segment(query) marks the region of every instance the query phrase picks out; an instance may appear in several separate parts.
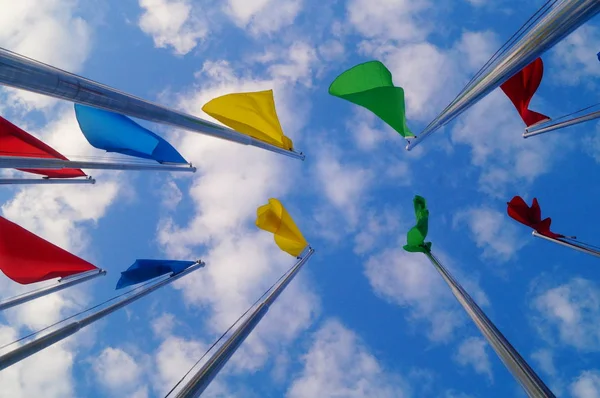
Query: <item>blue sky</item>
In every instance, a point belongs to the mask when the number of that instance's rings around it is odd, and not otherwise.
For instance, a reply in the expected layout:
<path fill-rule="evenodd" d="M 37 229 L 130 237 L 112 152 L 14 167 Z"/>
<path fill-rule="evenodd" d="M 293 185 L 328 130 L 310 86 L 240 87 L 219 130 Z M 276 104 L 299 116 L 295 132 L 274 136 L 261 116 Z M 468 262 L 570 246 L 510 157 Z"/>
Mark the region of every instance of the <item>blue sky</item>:
<path fill-rule="evenodd" d="M 195 175 L 145 172 L 90 172 L 98 180 L 95 186 L 1 188 L 1 215 L 108 270 L 107 277 L 2 313 L 0 317 L 0 345 L 112 296 L 119 273 L 137 258 L 204 259 L 206 267 L 0 374 L 1 397 L 162 397 L 202 354 L 208 345 L 294 261 L 275 247 L 272 236 L 254 228 L 255 209 L 273 196 L 282 200 L 317 253 L 206 392 L 211 397 L 432 397 L 453 398 L 525 396 L 423 255 L 406 253 L 400 248 L 413 221 L 412 197 L 417 193 L 427 198 L 430 210 L 430 234 L 434 251 L 557 395 L 578 398 L 600 397 L 600 273 L 594 258 L 531 237 L 529 230 L 506 217 L 506 202 L 516 195 L 539 198 L 544 215 L 552 216 L 556 231 L 598 244 L 594 173 L 600 161 L 600 141 L 595 122 L 523 141 L 523 122 L 499 89 L 412 152 L 405 152 L 403 139 L 369 113 L 327 94 L 328 85 L 339 73 L 359 62 L 378 58 L 390 68 L 396 84 L 406 88 L 408 125 L 418 133 L 454 96 L 487 59 L 544 2 L 500 0 L 354 0 L 319 2 L 313 0 L 195 1 L 187 0 L 91 1 L 63 0 L 1 0 L 0 46 L 203 118 L 202 105 L 220 94 L 273 88 L 283 128 L 308 158 L 303 162 L 204 136 L 143 123 L 165 137 L 199 168 Z M 545 76 L 531 109 L 556 117 L 595 103 L 594 89 L 600 73 L 598 20 L 591 20 L 544 56 Z M 78 129 L 72 105 L 26 92 L 0 90 L 0 113 L 73 159 L 107 155 L 89 146 Z M 29 290 L 1 277 L 1 298 Z"/>

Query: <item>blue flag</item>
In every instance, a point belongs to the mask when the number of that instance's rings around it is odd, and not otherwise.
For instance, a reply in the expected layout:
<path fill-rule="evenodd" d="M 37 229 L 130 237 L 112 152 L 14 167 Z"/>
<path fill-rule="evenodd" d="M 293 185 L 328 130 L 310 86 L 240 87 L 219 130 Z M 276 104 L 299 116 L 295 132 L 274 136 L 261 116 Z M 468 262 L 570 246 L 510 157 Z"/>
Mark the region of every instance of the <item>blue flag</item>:
<path fill-rule="evenodd" d="M 170 273 L 176 274 L 181 272 L 197 262 L 195 261 L 159 260 L 138 259 L 125 271 L 121 272 L 121 277 L 116 286 L 117 290 L 128 286 L 144 282 L 157 277 Z"/>
<path fill-rule="evenodd" d="M 189 163 L 166 140 L 123 115 L 96 108 L 75 104 L 76 117 L 82 132 L 90 144 L 96 148 L 142 158 L 154 160 L 160 163 L 164 162 L 177 163 Z"/>

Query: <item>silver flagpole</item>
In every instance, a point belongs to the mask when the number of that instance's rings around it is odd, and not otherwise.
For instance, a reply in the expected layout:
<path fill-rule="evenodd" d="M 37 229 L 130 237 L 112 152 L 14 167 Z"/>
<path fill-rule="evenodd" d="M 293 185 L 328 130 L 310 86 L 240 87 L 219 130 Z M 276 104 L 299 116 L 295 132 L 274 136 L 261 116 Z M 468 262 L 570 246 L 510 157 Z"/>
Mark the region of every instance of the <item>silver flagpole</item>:
<path fill-rule="evenodd" d="M 529 397 L 534 398 L 555 398 L 555 396 L 534 371 L 520 355 L 517 351 L 502 334 L 462 287 L 442 265 L 432 253 L 425 253 L 445 281 L 450 287 L 454 295 L 484 336 L 505 365 L 525 390 Z"/>
<path fill-rule="evenodd" d="M 525 129 L 525 131 L 523 134 L 523 138 L 527 138 L 548 132 L 564 128 L 570 126 L 575 125 L 599 118 L 600 118 L 600 111 L 596 111 L 585 115 L 568 120 L 556 123 L 549 124 L 545 123 L 534 127 L 534 126 Z"/>
<path fill-rule="evenodd" d="M 60 279 L 56 284 L 16 296 L 0 301 L 0 311 L 19 305 L 50 294 L 87 281 L 97 277 L 106 275 L 106 271 L 101 269 L 97 270 L 93 270 L 76 275 L 78 278 Z"/>
<path fill-rule="evenodd" d="M 500 57 L 483 73 L 454 100 L 414 139 L 408 143 L 406 149 L 410 150 L 415 147 L 428 136 L 455 118 L 502 84 L 591 18 L 600 12 L 600 1 L 594 0 L 561 0 L 554 7 Z"/>
<path fill-rule="evenodd" d="M 116 303 L 94 313 L 78 321 L 66 325 L 55 331 L 31 341 L 5 354 L 0 356 L 0 371 L 68 337 L 72 335 L 81 329 L 121 308 L 122 308 L 164 286 L 198 269 L 204 267 L 205 263 L 199 261 L 198 263 L 181 272 L 148 287 Z"/>
<path fill-rule="evenodd" d="M 88 169 L 111 170 L 136 170 L 141 171 L 145 170 L 166 171 L 196 172 L 196 168 L 190 164 L 180 166 L 157 164 L 112 163 L 81 161 L 75 161 L 50 158 L 34 158 L 24 157 L 0 156 L 0 168 L 29 169 L 58 169 L 71 168 Z"/>
<path fill-rule="evenodd" d="M 25 184 L 36 185 L 68 184 L 95 184 L 96 180 L 90 177 L 81 179 L 79 178 L 42 178 L 38 179 L 26 178 L 0 178 L 0 185 L 21 185 Z"/>
<path fill-rule="evenodd" d="M 177 394 L 175 398 L 186 398 L 199 397 L 209 385 L 232 356 L 268 311 L 269 307 L 274 302 L 293 279 L 300 270 L 303 265 L 307 262 L 314 252 L 313 248 L 309 247 L 306 253 L 295 265 L 284 279 L 271 292 L 221 346 L 215 353 Z"/>
<path fill-rule="evenodd" d="M 154 122 L 168 125 L 246 145 L 250 145 L 303 160 L 305 156 L 301 153 L 283 149 L 248 136 L 228 128 L 179 111 L 156 104 L 117 90 L 113 88 L 51 66 L 4 49 L 0 47 L 0 84 L 22 89 L 33 92 L 134 117 Z"/>
<path fill-rule="evenodd" d="M 600 252 L 595 250 L 566 241 L 554 238 L 548 237 L 544 235 L 540 234 L 535 230 L 531 232 L 533 236 L 544 239 L 557 244 L 579 251 L 596 257 L 600 257 Z"/>

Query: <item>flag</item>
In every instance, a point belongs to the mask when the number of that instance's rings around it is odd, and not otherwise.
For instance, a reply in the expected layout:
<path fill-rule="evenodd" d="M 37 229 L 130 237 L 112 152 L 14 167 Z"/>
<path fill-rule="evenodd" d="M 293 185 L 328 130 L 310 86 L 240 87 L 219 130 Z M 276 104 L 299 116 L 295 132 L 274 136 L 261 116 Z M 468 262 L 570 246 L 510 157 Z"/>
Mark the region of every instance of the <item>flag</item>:
<path fill-rule="evenodd" d="M 548 116 L 532 111 L 528 109 L 530 102 L 541 82 L 543 75 L 543 63 L 541 58 L 538 58 L 501 85 L 501 89 L 508 97 L 514 105 L 523 120 L 528 127 L 542 121 L 549 120 Z"/>
<path fill-rule="evenodd" d="M 96 148 L 140 158 L 154 160 L 160 163 L 188 163 L 171 144 L 158 135 L 138 124 L 126 116 L 96 108 L 74 104 L 76 117 L 82 132 L 90 144 Z"/>
<path fill-rule="evenodd" d="M 8 277 L 19 284 L 29 284 L 54 278 L 63 277 L 92 270 L 98 268 L 88 262 L 41 238 L 4 218 L 0 216 L 0 270 Z"/>
<path fill-rule="evenodd" d="M 229 127 L 241 133 L 265 142 L 287 150 L 293 150 L 293 143 L 291 139 L 284 135 L 276 110 L 272 90 L 254 92 L 234 93 L 218 97 L 210 101 L 203 106 L 202 110 L 209 115 Z"/>
<path fill-rule="evenodd" d="M 0 156 L 5 156 L 35 158 L 55 159 L 68 160 L 67 158 L 43 142 L 13 124 L 0 116 Z M 82 170 L 78 169 L 18 169 L 26 172 L 38 174 L 46 176 L 50 178 L 65 178 L 82 177 L 87 175 Z"/>
<path fill-rule="evenodd" d="M 530 208 L 520 196 L 515 196 L 511 201 L 507 203 L 507 212 L 510 217 L 519 222 L 535 230 L 542 235 L 552 238 L 564 238 L 565 236 L 550 231 L 551 222 L 551 218 L 541 219 L 541 210 L 538 202 L 535 197 Z"/>
<path fill-rule="evenodd" d="M 393 85 L 391 72 L 380 61 L 371 61 L 357 65 L 338 76 L 329 87 L 329 94 L 341 98 L 370 110 L 401 135 L 406 138 L 415 137 L 406 125 L 404 89 Z"/>
<path fill-rule="evenodd" d="M 121 276 L 117 283 L 116 288 L 117 290 L 128 286 L 138 284 L 169 273 L 177 274 L 183 271 L 192 265 L 197 263 L 197 261 L 158 260 L 142 259 L 138 259 L 125 271 L 121 272 Z"/>
<path fill-rule="evenodd" d="M 293 220 L 287 211 L 278 199 L 270 198 L 268 204 L 261 206 L 257 209 L 257 215 L 256 226 L 261 229 L 265 230 L 274 234 L 274 239 L 279 248 L 293 256 L 299 256 L 308 245 L 308 243 L 305 239 Z"/>
<path fill-rule="evenodd" d="M 426 206 L 426 201 L 423 197 L 416 195 L 413 200 L 415 213 L 417 222 L 415 226 L 408 231 L 407 236 L 407 244 L 402 248 L 409 252 L 415 252 L 430 253 L 431 249 L 431 242 L 424 242 L 428 232 L 428 220 L 429 212 Z"/>

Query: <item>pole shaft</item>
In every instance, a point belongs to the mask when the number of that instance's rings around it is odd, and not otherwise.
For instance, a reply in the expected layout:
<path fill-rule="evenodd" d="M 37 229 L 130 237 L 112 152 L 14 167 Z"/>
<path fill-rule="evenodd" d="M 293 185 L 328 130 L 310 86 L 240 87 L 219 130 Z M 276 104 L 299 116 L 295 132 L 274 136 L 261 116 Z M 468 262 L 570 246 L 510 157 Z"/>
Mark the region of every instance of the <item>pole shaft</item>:
<path fill-rule="evenodd" d="M 405 148 L 410 151 L 428 136 L 461 114 L 522 69 L 580 26 L 600 12 L 600 2 L 596 0 L 562 0 L 556 5 L 500 57 L 490 67 L 488 71 L 483 73 L 471 84 L 453 101 L 413 140 Z"/>
<path fill-rule="evenodd" d="M 485 314 L 470 296 L 454 278 L 431 253 L 426 253 L 427 256 L 448 285 L 449 285 L 454 295 L 505 365 L 508 369 L 519 382 L 530 398 L 555 398 L 555 396 L 518 352 L 502 334 Z"/>
<path fill-rule="evenodd" d="M 524 138 L 527 138 L 538 135 L 548 132 L 564 128 L 570 126 L 575 125 L 599 118 L 600 118 L 600 111 L 596 111 L 585 115 L 561 122 L 550 124 L 542 125 L 538 128 L 533 127 L 531 128 L 526 128 L 525 132 L 523 135 Z"/>
<path fill-rule="evenodd" d="M 283 149 L 222 126 L 182 112 L 153 103 L 96 82 L 12 52 L 0 47 L 0 83 L 9 86 L 77 103 L 102 109 L 162 124 L 168 125 L 246 145 L 250 145 L 295 158 L 304 159 L 303 154 Z"/>
<path fill-rule="evenodd" d="M 600 257 L 600 252 L 581 246 L 572 243 L 549 237 L 540 234 L 536 231 L 532 231 L 532 235 L 539 238 L 567 247 L 596 257 Z"/>
<path fill-rule="evenodd" d="M 43 179 L 21 178 L 0 178 L 0 185 L 44 185 L 67 184 L 95 184 L 96 180 L 92 178 L 76 179 L 65 178 Z"/>
<path fill-rule="evenodd" d="M 308 252 L 295 265 L 284 279 L 272 291 L 265 299 L 232 334 L 180 391 L 175 398 L 188 398 L 199 397 L 205 390 L 236 351 L 268 311 L 269 307 L 279 296 L 289 284 L 312 255 L 315 249 L 309 248 Z"/>
<path fill-rule="evenodd" d="M 107 163 L 103 162 L 74 161 L 50 158 L 34 158 L 22 157 L 0 156 L 0 168 L 31 169 L 56 169 L 73 168 L 88 169 L 144 171 L 142 170 L 167 171 L 195 172 L 196 168 L 189 165 L 176 166 L 172 165 L 150 164 Z"/>

